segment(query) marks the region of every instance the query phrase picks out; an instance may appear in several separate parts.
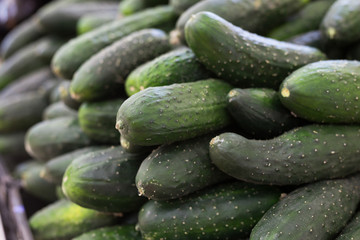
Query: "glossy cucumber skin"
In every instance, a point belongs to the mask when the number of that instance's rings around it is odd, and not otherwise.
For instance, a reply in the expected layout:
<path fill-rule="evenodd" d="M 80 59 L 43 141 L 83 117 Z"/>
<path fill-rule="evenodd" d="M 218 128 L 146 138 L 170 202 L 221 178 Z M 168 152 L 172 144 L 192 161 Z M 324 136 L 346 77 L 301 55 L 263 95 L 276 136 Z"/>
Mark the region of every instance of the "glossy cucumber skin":
<path fill-rule="evenodd" d="M 68 116 L 71 117 L 76 117 L 78 116 L 78 112 L 75 110 L 70 108 L 63 103 L 65 102 L 59 101 L 58 101 L 47 106 L 44 110 L 42 115 L 42 119 L 45 120 L 53 119 L 55 118 Z"/>
<path fill-rule="evenodd" d="M 77 35 L 80 35 L 93 30 L 107 23 L 108 23 L 117 19 L 117 11 L 113 12 L 114 11 L 102 11 L 104 12 L 99 12 L 86 14 L 81 17 L 78 21 L 76 27 Z"/>
<path fill-rule="evenodd" d="M 139 213 L 139 220 L 138 225 L 144 239 L 148 240 L 193 239 L 229 239 L 244 239 L 249 236 L 251 229 L 267 210 L 278 201 L 280 194 L 279 190 L 272 187 L 248 184 L 243 182 L 232 182 L 218 185 L 214 187 L 203 190 L 183 198 L 176 199 L 171 201 L 148 201 L 142 208 Z"/>
<path fill-rule="evenodd" d="M 124 102 L 118 110 L 116 128 L 121 132 L 119 133 L 130 142 L 134 144 L 146 146 L 156 145 L 189 139 L 198 136 L 220 129 L 230 124 L 231 119 L 226 109 L 226 96 L 232 86 L 220 80 L 214 79 L 209 79 L 190 83 L 174 84 L 166 86 L 148 88 L 133 95 Z"/>
<path fill-rule="evenodd" d="M 357 212 L 352 218 L 346 225 L 343 229 L 339 235 L 336 239 L 337 240 L 354 240 L 359 238 L 360 234 L 360 212 Z"/>
<path fill-rule="evenodd" d="M 74 160 L 67 168 L 63 178 L 62 187 L 65 194 L 70 200 L 84 207 L 93 209 L 104 212 L 110 212 L 121 213 L 137 211 L 147 199 L 139 196 L 134 181 L 138 169 L 145 156 L 141 154 L 133 154 L 125 152 L 121 146 L 114 146 L 103 150 L 95 151 L 82 156 Z"/>
<path fill-rule="evenodd" d="M 147 28 L 167 28 L 168 26 L 172 26 L 176 18 L 176 16 L 173 10 L 170 6 L 160 6 L 162 7 L 157 7 L 146 10 L 133 15 L 104 25 L 88 33 L 79 36 L 71 40 L 62 46 L 57 52 L 52 60 L 52 67 L 55 74 L 66 79 L 72 79 L 74 73 L 85 61 L 105 47 L 111 44 L 129 34 L 136 31 Z M 147 18 L 147 22 L 143 20 Z"/>
<path fill-rule="evenodd" d="M 193 82 L 193 81 L 210 78 L 214 75 L 204 67 L 197 59 L 192 50 L 186 47 L 181 47 L 179 48 L 165 53 L 154 59 L 143 64 L 132 71 L 126 79 L 125 84 L 125 89 L 129 97 L 130 96 L 149 87 L 169 85 L 175 83 Z"/>
<path fill-rule="evenodd" d="M 124 101 L 124 99 L 113 99 L 99 102 L 87 103 L 83 103 L 80 107 L 78 113 L 78 117 L 80 126 L 86 135 L 95 142 L 109 144 L 118 144 L 120 135 L 118 131 L 115 128 L 117 111 L 121 105 Z"/>
<path fill-rule="evenodd" d="M 74 240 L 86 240 L 90 239 L 95 240 L 141 240 L 142 238 L 139 232 L 135 230 L 135 226 L 134 224 L 130 224 L 128 225 L 121 225 L 109 227 L 105 227 L 93 230 L 85 233 L 73 239 Z"/>
<path fill-rule="evenodd" d="M 224 133 L 212 139 L 210 143 L 210 156 L 212 161 L 219 169 L 236 178 L 245 181 L 263 184 L 284 185 L 295 185 L 312 182 L 325 179 L 330 179 L 344 177 L 359 170 L 359 158 L 358 156 L 360 149 L 356 139 L 360 137 L 360 130 L 359 126 L 349 125 L 320 125 L 312 124 L 291 130 L 275 138 L 268 140 L 251 140 L 234 133 Z"/>
<path fill-rule="evenodd" d="M 289 130 L 299 126 L 303 125 L 307 122 L 294 117 L 289 110 L 284 107 L 281 103 L 276 90 L 265 88 L 249 88 L 245 89 L 235 88 L 230 91 L 227 97 L 228 101 L 227 107 L 230 113 L 235 120 L 242 133 L 246 134 L 249 138 L 260 139 L 269 139 L 277 136 Z"/>
<path fill-rule="evenodd" d="M 279 94 L 282 104 L 297 116 L 313 122 L 323 123 L 350 124 L 356 124 L 360 123 L 360 104 L 359 100 L 360 82 L 360 61 L 338 60 L 328 60 L 310 64 L 294 72 L 282 82 L 279 90 Z"/>
<path fill-rule="evenodd" d="M 359 176 L 347 179 L 339 179 L 316 182 L 299 188 L 291 192 L 266 212 L 262 218 L 253 229 L 249 240 L 255 240 L 290 239 L 294 240 L 311 239 L 327 240 L 334 239 L 354 213 L 360 200 Z"/>
<path fill-rule="evenodd" d="M 71 83 L 71 94 L 73 98 L 83 102 L 86 101 L 97 101 L 114 96 L 118 96 L 123 88 L 123 84 L 128 74 L 139 65 L 153 59 L 159 55 L 170 50 L 170 45 L 167 34 L 163 31 L 159 29 L 144 29 L 130 34 L 107 47 L 103 49 L 88 60 L 77 70 Z"/>
<path fill-rule="evenodd" d="M 163 145 L 156 149 L 144 160 L 140 166 L 135 179 L 136 185 L 140 194 L 154 200 L 167 200 L 179 198 L 201 189 L 229 179 L 227 175 L 218 170 L 211 162 L 209 154 L 209 142 L 214 135 L 207 136 L 166 145 Z"/>
<path fill-rule="evenodd" d="M 325 55 L 317 49 L 310 47 L 293 44 L 263 37 L 246 31 L 236 26 L 214 14 L 209 12 L 200 12 L 192 17 L 187 23 L 185 27 L 185 34 L 188 45 L 192 49 L 199 60 L 203 64 L 220 78 L 242 88 L 251 87 L 265 87 L 277 89 L 283 79 L 293 71 L 309 63 L 325 59 Z M 218 46 L 215 50 L 213 46 Z M 202 39 L 200 42 L 196 39 Z"/>

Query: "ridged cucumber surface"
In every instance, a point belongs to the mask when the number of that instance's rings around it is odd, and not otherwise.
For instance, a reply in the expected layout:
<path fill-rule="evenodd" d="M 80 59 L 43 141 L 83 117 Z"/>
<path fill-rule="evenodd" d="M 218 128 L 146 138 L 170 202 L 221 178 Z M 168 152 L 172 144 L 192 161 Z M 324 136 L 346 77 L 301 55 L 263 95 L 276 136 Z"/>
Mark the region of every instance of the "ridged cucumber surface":
<path fill-rule="evenodd" d="M 74 240 L 90 240 L 88 239 L 97 240 L 141 240 L 142 238 L 139 232 L 135 230 L 135 225 L 133 224 L 131 225 L 123 225 L 108 227 L 101 228 L 90 231 L 79 236 L 73 239 Z"/>

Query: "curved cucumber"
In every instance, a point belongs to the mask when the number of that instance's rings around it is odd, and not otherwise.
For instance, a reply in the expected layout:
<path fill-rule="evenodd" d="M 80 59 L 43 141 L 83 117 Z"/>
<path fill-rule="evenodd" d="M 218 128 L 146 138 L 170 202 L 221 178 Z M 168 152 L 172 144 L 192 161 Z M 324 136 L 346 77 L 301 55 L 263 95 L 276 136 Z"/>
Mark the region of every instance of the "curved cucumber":
<path fill-rule="evenodd" d="M 72 239 L 74 240 L 90 240 L 88 239 L 97 240 L 141 240 L 142 238 L 139 232 L 135 230 L 135 225 L 133 224 L 129 224 L 131 225 L 122 225 L 109 227 L 105 227 L 93 230 L 85 233 L 75 238 Z"/>
<path fill-rule="evenodd" d="M 233 25 L 224 19 L 212 13 L 206 12 L 202 12 L 193 16 L 187 23 L 185 28 L 185 32 L 187 43 L 199 59 L 207 68 L 215 73 L 220 78 L 240 87 L 266 87 L 278 89 L 281 81 L 293 71 L 309 63 L 325 59 L 325 55 L 317 49 L 310 47 L 283 42 L 253 34 Z"/>
<path fill-rule="evenodd" d="M 68 107 L 77 111 L 81 105 L 81 102 L 76 99 L 74 99 L 71 95 L 70 91 L 71 81 L 66 80 L 62 80 L 57 87 L 58 88 L 60 100 Z"/>
<path fill-rule="evenodd" d="M 107 23 L 108 23 L 117 19 L 117 11 L 103 11 L 101 12 L 91 13 L 83 15 L 78 21 L 76 27 L 77 35 L 80 35 L 93 30 Z"/>
<path fill-rule="evenodd" d="M 343 229 L 340 234 L 335 240 L 354 240 L 359 238 L 360 236 L 360 212 L 357 212 L 347 224 Z"/>
<path fill-rule="evenodd" d="M 119 4 L 119 8 L 118 10 L 122 15 L 126 16 L 131 15 L 147 8 L 154 7 L 158 5 L 164 5 L 168 3 L 168 0 L 121 0 L 123 1 Z"/>

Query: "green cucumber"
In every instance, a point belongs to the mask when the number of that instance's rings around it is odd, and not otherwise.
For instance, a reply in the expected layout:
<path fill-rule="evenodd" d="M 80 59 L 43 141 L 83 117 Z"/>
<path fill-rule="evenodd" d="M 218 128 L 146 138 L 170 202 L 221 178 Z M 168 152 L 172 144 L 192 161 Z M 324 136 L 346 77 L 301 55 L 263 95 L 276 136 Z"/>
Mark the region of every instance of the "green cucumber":
<path fill-rule="evenodd" d="M 78 110 L 81 105 L 81 102 L 71 96 L 70 89 L 71 85 L 71 81 L 65 80 L 64 80 L 60 82 L 61 83 L 57 86 L 59 89 L 60 99 L 65 105 L 74 110 Z"/>
<path fill-rule="evenodd" d="M 16 179 L 21 179 L 22 174 L 26 172 L 29 169 L 36 166 L 42 166 L 42 163 L 39 162 L 33 159 L 29 159 L 16 165 L 16 166 L 12 172 L 12 176 Z"/>
<path fill-rule="evenodd" d="M 277 89 L 283 79 L 293 71 L 309 63 L 318 61 L 326 58 L 324 54 L 317 49 L 310 47 L 293 44 L 263 37 L 246 31 L 236 26 L 214 14 L 209 12 L 202 12 L 193 16 L 187 23 L 185 29 L 187 43 L 199 59 L 207 68 L 215 73 L 220 78 L 242 88 L 247 87 L 265 87 Z"/>
<path fill-rule="evenodd" d="M 118 220 L 113 215 L 100 213 L 94 210 L 84 208 L 77 205 L 66 199 L 62 199 L 41 209 L 32 215 L 29 220 L 29 224 L 33 233 L 34 238 L 38 240 L 67 240 L 94 229 L 114 224 Z"/>
<path fill-rule="evenodd" d="M 117 16 L 118 16 L 117 11 L 100 11 L 102 12 L 91 13 L 83 15 L 78 21 L 76 27 L 77 31 L 77 35 L 80 35 L 91 31 L 103 25 L 112 21 L 116 20 Z"/>
<path fill-rule="evenodd" d="M 7 59 L 13 55 L 23 47 L 40 38 L 44 35 L 44 30 L 40 28 L 33 17 L 21 23 L 14 28 L 5 36 L 1 43 L 0 48 L 1 56 L 3 59 Z"/>
<path fill-rule="evenodd" d="M 282 104 L 297 116 L 314 122 L 325 123 L 360 123 L 360 103 L 359 99 L 360 83 L 360 62 L 347 60 L 330 60 L 326 61 L 322 61 L 310 64 L 301 68 L 294 72 L 284 80 L 280 87 L 279 94 Z"/>
<path fill-rule="evenodd" d="M 15 132 L 17 133 L 0 134 L 0 153 L 1 157 L 9 158 L 9 160 L 15 159 L 17 160 L 13 162 L 24 160 L 30 158 L 28 153 L 25 150 L 24 144 L 25 134 L 24 132 Z"/>
<path fill-rule="evenodd" d="M 15 95 L 8 97 L 4 100 L 0 101 L 0 133 L 6 133 L 20 131 L 25 131 L 33 125 L 42 120 L 42 114 L 44 110 L 48 105 L 47 100 L 44 94 L 40 94 L 36 92 L 30 92 L 28 93 Z"/>
<path fill-rule="evenodd" d="M 57 119 L 46 120 L 38 123 L 32 126 L 27 132 L 25 140 L 25 147 L 28 153 L 35 158 L 42 161 L 46 161 L 50 159 L 60 155 L 91 144 L 91 141 L 81 129 L 78 122 L 77 118 L 73 117 L 62 117 Z"/>
<path fill-rule="evenodd" d="M 42 118 L 43 120 L 47 120 L 56 118 L 68 116 L 71 117 L 77 117 L 78 112 L 74 110 L 65 105 L 64 102 L 60 101 L 51 104 L 45 108 L 42 114 Z"/>
<path fill-rule="evenodd" d="M 92 101 L 99 100 L 113 96 L 119 96 L 119 92 L 123 89 L 123 84 L 128 74 L 139 65 L 148 61 L 169 50 L 170 46 L 167 35 L 164 31 L 157 29 L 144 29 L 135 32 L 117 41 L 111 45 L 103 49 L 88 60 L 77 70 L 71 83 L 71 94 L 73 98 L 82 101 Z"/>
<path fill-rule="evenodd" d="M 300 45 L 303 45 L 317 48 L 323 50 L 324 48 L 324 38 L 320 30 L 315 30 L 311 31 L 296 35 L 286 40 L 288 42 Z"/>
<path fill-rule="evenodd" d="M 81 105 L 78 112 L 78 117 L 80 126 L 86 135 L 95 142 L 104 143 L 115 144 L 119 144 L 119 140 L 120 134 L 115 128 L 116 120 L 116 115 L 117 111 L 121 105 L 124 101 L 124 99 L 114 99 L 98 102 L 88 103 L 86 102 Z"/>
<path fill-rule="evenodd" d="M 55 74 L 65 79 L 72 79 L 74 73 L 85 61 L 105 47 L 111 44 L 129 34 L 136 31 L 147 28 L 164 28 L 171 27 L 176 18 L 176 15 L 171 6 L 161 6 L 142 11 L 133 15 L 104 25 L 92 31 L 74 38 L 60 48 L 57 52 L 52 60 L 52 67 Z"/>
<path fill-rule="evenodd" d="M 44 167 L 41 172 L 41 177 L 45 179 L 50 182 L 60 185 L 62 184 L 63 176 L 67 168 L 73 160 L 86 154 L 92 152 L 99 150 L 103 150 L 109 147 L 107 146 L 88 146 L 90 147 L 80 148 L 75 150 L 61 155 L 51 159 L 47 162 L 45 163 Z"/>
<path fill-rule="evenodd" d="M 327 39 L 334 42 L 347 44 L 357 42 L 360 38 L 360 31 L 358 27 L 360 23 L 360 15 L 358 14 L 360 10 L 360 2 L 357 0 L 337 0 L 330 8 L 325 16 L 322 21 L 320 29 Z"/>
<path fill-rule="evenodd" d="M 269 140 L 249 140 L 240 135 L 233 133 L 224 133 L 212 139 L 210 143 L 210 156 L 212 161 L 219 169 L 236 178 L 245 181 L 263 184 L 286 185 L 294 185 L 313 182 L 318 180 L 344 177 L 355 172 L 360 170 L 358 153 L 359 155 L 360 148 L 356 139 L 359 139 L 360 134 L 360 130 L 359 126 L 347 125 L 318 125 L 314 124 L 297 128 L 289 131 L 279 136 Z"/>
<path fill-rule="evenodd" d="M 271 31 L 267 36 L 279 40 L 286 40 L 296 35 L 310 31 L 319 29 L 321 23 L 323 18 L 331 6 L 336 0 L 319 0 L 317 1 L 311 2 L 308 4 L 297 13 L 287 22 Z"/>
<path fill-rule="evenodd" d="M 266 212 L 265 214 L 252 230 L 250 240 L 257 240 L 261 239 L 274 240 L 301 240 L 306 239 L 329 240 L 334 239 L 354 213 L 360 201 L 359 176 L 347 179 L 340 179 L 316 182 L 299 188 L 291 192 Z"/>
<path fill-rule="evenodd" d="M 126 93 L 130 96 L 146 88 L 151 87 L 169 85 L 175 83 L 194 82 L 192 81 L 210 78 L 213 74 L 209 71 L 205 69 L 203 65 L 198 60 L 192 50 L 186 47 L 180 47 L 180 48 L 170 51 L 138 67 L 130 73 L 125 82 L 125 87 Z"/>
<path fill-rule="evenodd" d="M 121 213 L 135 211 L 139 209 L 147 199 L 139 196 L 134 181 L 138 169 L 145 156 L 142 154 L 134 154 L 125 152 L 121 146 L 116 146 L 86 154 L 75 159 L 67 168 L 63 178 L 62 187 L 67 198 L 79 205 L 84 207 L 93 209 L 104 212 L 110 212 Z"/>
<path fill-rule="evenodd" d="M 229 179 L 229 176 L 218 170 L 211 162 L 209 154 L 209 142 L 214 135 L 208 135 L 203 137 L 161 146 L 152 152 L 141 164 L 136 176 L 135 181 L 140 195 L 146 196 L 147 198 L 157 200 L 168 200 L 182 197 L 196 191 L 215 184 Z"/>
<path fill-rule="evenodd" d="M 101 228 L 90 231 L 83 234 L 73 239 L 74 240 L 87 240 L 91 239 L 94 240 L 141 240 L 142 238 L 139 232 L 135 230 L 135 225 L 133 224 L 131 225 L 123 225 L 108 227 Z"/>
<path fill-rule="evenodd" d="M 231 90 L 227 96 L 228 102 L 227 107 L 230 113 L 237 123 L 237 125 L 246 136 L 257 139 L 267 139 L 275 137 L 289 130 L 304 124 L 305 121 L 294 117 L 288 109 L 286 109 L 281 103 L 277 91 L 271 89 L 261 88 L 253 88 L 243 89 L 237 88 Z"/>
<path fill-rule="evenodd" d="M 131 153 L 149 153 L 156 147 L 152 146 L 142 146 L 134 144 L 128 141 L 124 136 L 120 136 L 120 144 L 126 152 Z"/>
<path fill-rule="evenodd" d="M 186 10 L 200 1 L 203 1 L 201 0 L 169 0 L 169 5 L 173 6 L 174 9 L 176 13 L 180 14 L 186 11 Z"/>
<path fill-rule="evenodd" d="M 54 37 L 44 37 L 40 39 L 27 45 L 18 51 L 5 61 L 2 64 L 0 68 L 0 90 L 4 88 L 5 86 L 26 74 L 49 65 L 53 55 L 58 48 L 62 45 L 64 41 Z"/>
<path fill-rule="evenodd" d="M 360 235 L 360 212 L 358 211 L 346 225 L 338 236 L 335 240 L 352 240 L 359 239 Z"/>
<path fill-rule="evenodd" d="M 135 13 L 151 7 L 154 7 L 158 5 L 163 5 L 168 4 L 168 0 L 123 0 L 119 5 L 119 7 L 118 12 L 123 15 L 126 16 L 131 15 Z"/>
<path fill-rule="evenodd" d="M 243 239 L 249 236 L 251 229 L 268 209 L 277 202 L 280 196 L 280 191 L 275 188 L 267 186 L 254 185 L 241 182 L 235 182 L 218 185 L 214 187 L 203 190 L 183 198 L 177 199 L 170 201 L 150 201 L 143 206 L 139 213 L 139 221 L 138 225 L 144 239 L 151 240 L 200 239 Z"/>
<path fill-rule="evenodd" d="M 122 136 L 130 142 L 137 145 L 146 146 L 156 145 L 189 139 L 198 136 L 220 129 L 230 124 L 231 119 L 226 109 L 226 95 L 232 88 L 232 86 L 220 80 L 214 79 L 209 79 L 195 82 L 176 84 L 165 86 L 148 88 L 133 95 L 124 102 L 119 109 L 117 114 L 116 127 Z"/>

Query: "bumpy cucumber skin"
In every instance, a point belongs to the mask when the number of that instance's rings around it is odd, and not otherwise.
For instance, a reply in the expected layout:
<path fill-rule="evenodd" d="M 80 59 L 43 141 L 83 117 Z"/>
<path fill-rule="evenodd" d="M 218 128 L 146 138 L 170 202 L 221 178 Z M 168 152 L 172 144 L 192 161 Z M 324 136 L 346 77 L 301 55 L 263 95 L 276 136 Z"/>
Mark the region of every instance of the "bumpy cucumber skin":
<path fill-rule="evenodd" d="M 359 99 L 360 87 L 360 62 L 356 61 L 342 60 L 329 60 L 310 64 L 301 68 L 294 72 L 284 80 L 280 87 L 279 94 L 282 104 L 297 116 L 314 122 L 323 123 L 360 123 L 360 103 Z"/>
<path fill-rule="evenodd" d="M 226 95 L 232 88 L 232 86 L 220 80 L 214 79 L 209 79 L 188 83 L 174 84 L 166 86 L 148 88 L 133 95 L 124 102 L 118 110 L 117 117 L 116 127 L 124 137 L 131 143 L 143 146 L 149 146 L 156 145 L 189 139 L 198 136 L 220 129 L 230 124 L 231 118 L 226 109 Z"/>
<path fill-rule="evenodd" d="M 173 7 L 176 13 L 180 14 L 186 11 L 186 10 L 200 1 L 203 1 L 201 0 L 169 0 L 169 4 Z"/>
<path fill-rule="evenodd" d="M 135 211 L 139 209 L 146 200 L 146 198 L 138 196 L 137 188 L 134 183 L 135 176 L 138 169 L 145 156 L 141 154 L 136 154 L 126 153 L 121 146 L 116 146 L 90 153 L 74 160 L 67 168 L 63 178 L 62 187 L 65 194 L 70 200 L 81 206 L 105 212 L 112 212 L 121 213 Z"/>
<path fill-rule="evenodd" d="M 135 230 L 135 225 L 131 224 L 133 225 L 123 225 L 108 227 L 101 228 L 90 231 L 79 236 L 73 239 L 74 240 L 90 240 L 88 239 L 97 240 L 142 240 L 141 236 L 139 232 Z"/>
<path fill-rule="evenodd" d="M 51 104 L 44 109 L 42 116 L 43 120 L 47 120 L 62 117 L 68 117 L 66 116 L 73 117 L 77 117 L 78 113 L 78 112 L 70 108 L 63 103 L 65 102 L 60 101 Z"/>
<path fill-rule="evenodd" d="M 317 182 L 298 188 L 285 197 L 267 211 L 260 221 L 256 225 L 253 229 L 251 235 L 250 240 L 279 240 L 283 239 L 286 240 L 290 239 L 295 240 L 312 239 L 327 240 L 334 239 L 354 213 L 358 204 L 360 199 L 359 176 L 353 179 L 340 179 Z"/>
<path fill-rule="evenodd" d="M 360 7 L 360 2 L 357 0 L 337 0 L 330 8 L 325 16 L 322 21 L 320 28 L 322 32 L 327 38 L 328 40 L 340 43 L 349 43 L 358 41 L 360 38 L 360 30 L 358 26 L 360 25 L 360 19 L 359 15 Z"/>
<path fill-rule="evenodd" d="M 78 117 L 80 126 L 86 135 L 95 142 L 113 144 L 118 144 L 120 135 L 118 131 L 115 128 L 117 111 L 121 105 L 124 101 L 124 99 L 114 99 L 105 101 L 90 103 L 83 103 L 80 107 L 78 113 Z"/>
<path fill-rule="evenodd" d="M 136 185 L 140 194 L 154 200 L 168 200 L 182 197 L 188 194 L 211 185 L 227 180 L 230 177 L 217 169 L 211 162 L 209 155 L 209 142 L 212 137 L 212 135 L 161 146 L 155 150 L 144 160 L 140 166 L 135 179 Z"/>
<path fill-rule="evenodd" d="M 340 234 L 336 239 L 337 240 L 354 240 L 359 239 L 360 233 L 360 212 L 357 212 L 355 216 L 351 219 L 343 229 Z"/>
<path fill-rule="evenodd" d="M 158 5 L 164 5 L 168 3 L 168 0 L 124 0 L 119 4 L 119 8 L 118 10 L 122 15 L 127 16 L 131 15 L 147 8 L 154 7 Z"/>
<path fill-rule="evenodd" d="M 184 198 L 176 199 L 172 201 L 150 201 L 143 206 L 139 213 L 139 221 L 138 225 L 144 239 L 148 240 L 193 239 L 221 239 L 225 240 L 246 238 L 250 233 L 251 229 L 267 210 L 279 200 L 280 192 L 275 188 L 266 186 L 254 185 L 241 182 L 221 184 L 214 187 L 203 190 Z"/>
<path fill-rule="evenodd" d="M 128 74 L 139 65 L 148 61 L 171 49 L 167 34 L 163 31 L 159 29 L 145 29 L 135 32 L 123 38 L 111 45 L 103 49 L 98 53 L 93 56 L 80 67 L 76 72 L 72 81 L 70 90 L 73 98 L 83 101 L 93 101 L 114 96 L 118 96 L 122 88 Z"/>
<path fill-rule="evenodd" d="M 212 139 L 210 143 L 210 156 L 212 161 L 219 169 L 236 178 L 245 181 L 263 184 L 284 185 L 294 185 L 312 182 L 324 179 L 330 179 L 347 176 L 359 170 L 359 157 L 360 147 L 357 142 L 360 135 L 360 130 L 359 126 L 346 125 L 318 125 L 314 124 L 301 127 L 291 130 L 277 137 L 270 140 L 250 140 L 234 133 L 224 133 Z"/>
<path fill-rule="evenodd" d="M 98 52 L 103 48 L 131 33 L 146 28 L 165 28 L 173 25 L 173 23 L 176 19 L 176 15 L 171 6 L 162 6 L 143 11 L 128 17 L 104 25 L 88 33 L 78 36 L 62 46 L 57 52 L 52 60 L 52 67 L 55 74 L 65 79 L 72 79 L 74 73 L 81 65 L 93 55 Z"/>
<path fill-rule="evenodd" d="M 237 125 L 246 136 L 257 139 L 269 139 L 277 136 L 291 129 L 305 124 L 306 121 L 296 118 L 282 105 L 276 91 L 272 89 L 262 88 L 251 88 L 245 89 L 235 88 L 230 91 L 227 97 L 228 101 L 227 107 L 230 113 L 237 123 Z"/>
<path fill-rule="evenodd" d="M 185 29 L 186 41 L 199 59 L 208 69 L 212 71 L 220 78 L 242 88 L 247 87 L 265 87 L 277 89 L 283 79 L 296 69 L 301 67 L 309 63 L 318 61 L 327 58 L 324 54 L 317 49 L 310 47 L 283 42 L 253 34 L 233 25 L 229 22 L 210 12 L 202 12 L 193 16 L 187 23 Z"/>
<path fill-rule="evenodd" d="M 25 147 L 28 153 L 35 158 L 39 160 L 46 161 L 50 159 L 60 155 L 91 144 L 91 141 L 81 129 L 78 122 L 77 118 L 71 117 L 62 117 L 59 118 L 43 121 L 36 124 L 31 127 L 27 132 L 25 140 Z"/>
<path fill-rule="evenodd" d="M 209 78 L 213 76 L 212 72 L 208 71 L 197 59 L 192 50 L 186 47 L 181 47 L 179 48 L 164 54 L 138 67 L 130 73 L 125 82 L 125 87 L 126 93 L 130 96 L 146 88 L 151 87 L 168 85 L 176 83 L 192 82 L 196 80 L 205 79 Z"/>
<path fill-rule="evenodd" d="M 95 13 L 87 14 L 83 16 L 78 20 L 76 28 L 77 30 L 77 35 L 80 35 L 93 30 L 103 25 L 112 21 L 116 20 L 117 16 L 117 11 L 113 12 L 114 11 L 102 11 L 104 12 L 99 12 Z"/>
<path fill-rule="evenodd" d="M 113 215 L 105 214 L 89 209 L 81 207 L 66 199 L 62 199 L 41 209 L 30 217 L 29 223 L 35 239 L 40 240 L 51 240 L 55 239 L 60 240 L 67 240 L 86 232 L 97 228 L 107 226 L 116 223 L 116 219 Z"/>

